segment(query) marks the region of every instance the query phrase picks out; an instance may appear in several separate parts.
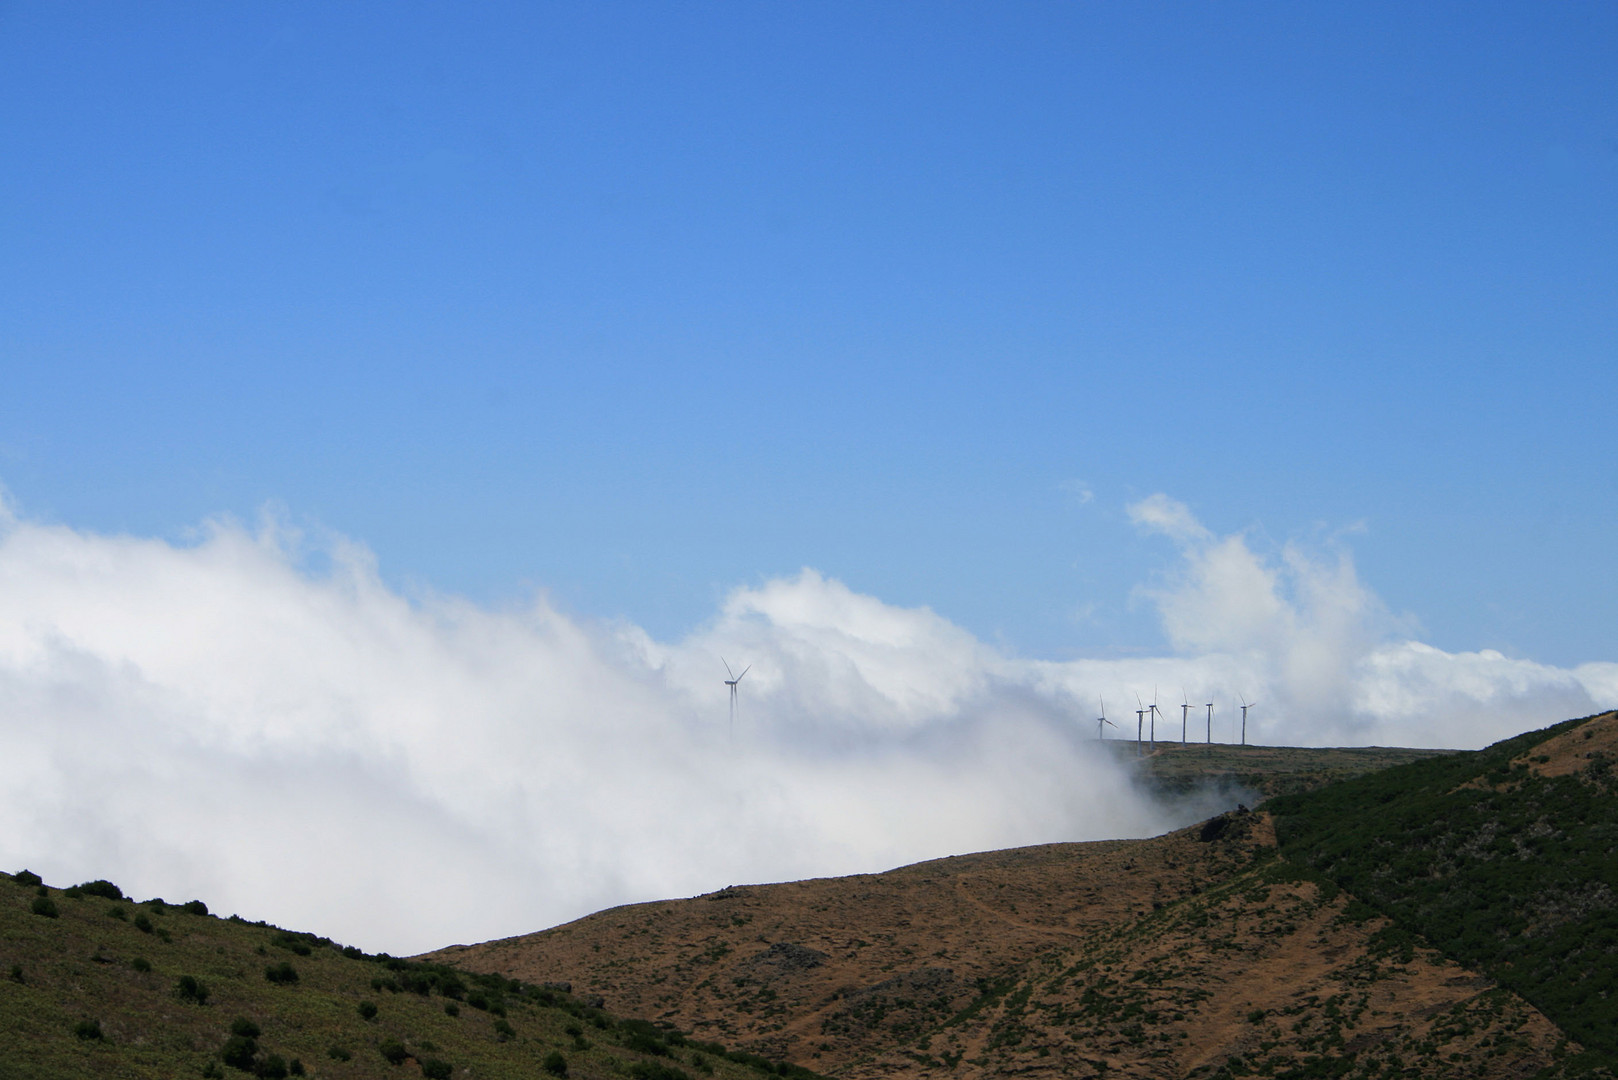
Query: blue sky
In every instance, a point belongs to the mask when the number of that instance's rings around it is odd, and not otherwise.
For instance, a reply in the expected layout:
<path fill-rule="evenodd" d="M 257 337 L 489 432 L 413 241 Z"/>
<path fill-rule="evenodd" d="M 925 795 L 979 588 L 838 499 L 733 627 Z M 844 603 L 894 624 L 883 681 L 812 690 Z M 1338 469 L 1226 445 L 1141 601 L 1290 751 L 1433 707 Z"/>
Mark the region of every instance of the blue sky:
<path fill-rule="evenodd" d="M 1556 665 L 1618 659 L 1618 458 L 1611 433 L 1618 372 L 1618 14 L 1613 5 L 502 4 L 8 5 L 0 16 L 0 482 L 27 519 L 182 541 L 210 515 L 253 519 L 265 505 L 369 544 L 387 581 L 508 605 L 540 588 L 581 617 L 624 618 L 669 639 L 711 619 L 725 594 L 810 567 L 896 606 L 925 606 L 1014 654 L 1054 658 L 1161 653 L 1165 630 L 1139 592 L 1173 566 L 1173 544 L 1138 528 L 1124 508 L 1158 491 L 1184 502 L 1218 535 L 1244 531 L 1254 548 L 1350 549 L 1362 580 L 1425 641 L 1447 650 L 1490 648 Z"/>

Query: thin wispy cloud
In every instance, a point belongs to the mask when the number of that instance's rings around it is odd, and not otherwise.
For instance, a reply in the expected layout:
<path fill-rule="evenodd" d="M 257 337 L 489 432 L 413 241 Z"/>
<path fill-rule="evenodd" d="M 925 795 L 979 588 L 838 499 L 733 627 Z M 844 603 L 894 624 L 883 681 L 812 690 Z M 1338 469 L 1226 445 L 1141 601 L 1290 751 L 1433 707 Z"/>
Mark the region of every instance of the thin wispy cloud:
<path fill-rule="evenodd" d="M 1129 509 L 1133 520 L 1176 541 L 1179 564 L 1142 594 L 1159 609 L 1171 649 L 1155 658 L 1053 662 L 1013 658 L 927 608 L 896 608 L 812 570 L 732 592 L 708 623 L 678 641 L 659 641 L 634 625 L 585 623 L 538 599 L 521 609 L 493 610 L 450 595 L 402 595 L 384 583 L 368 550 L 346 539 L 306 539 L 279 523 L 209 522 L 190 544 L 79 531 L 8 515 L 0 535 L 0 863 L 64 881 L 107 875 L 138 895 L 199 896 L 216 906 L 399 953 L 535 929 L 618 902 L 701 892 L 731 883 L 867 871 L 949 853 L 1039 842 L 1151 834 L 1175 822 L 1093 745 L 1096 697 L 1121 705 L 1156 686 L 1218 701 L 1223 725 L 1238 692 L 1259 700 L 1254 740 L 1470 746 L 1618 700 L 1618 664 L 1562 670 L 1485 653 L 1451 654 L 1399 638 L 1346 552 L 1257 554 L 1241 536 L 1215 537 L 1181 504 L 1157 495 Z M 732 734 L 721 657 L 750 665 Z"/>

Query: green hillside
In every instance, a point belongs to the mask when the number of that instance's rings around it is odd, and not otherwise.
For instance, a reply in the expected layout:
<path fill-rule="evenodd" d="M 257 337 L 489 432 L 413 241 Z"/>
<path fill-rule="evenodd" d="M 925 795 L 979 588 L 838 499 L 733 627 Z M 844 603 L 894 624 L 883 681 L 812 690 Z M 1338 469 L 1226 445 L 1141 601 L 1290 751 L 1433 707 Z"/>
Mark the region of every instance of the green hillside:
<path fill-rule="evenodd" d="M 342 948 L 324 938 L 206 914 L 202 904 L 132 903 L 105 881 L 65 890 L 48 888 L 27 872 L 0 876 L 0 1080 L 50 1080 L 93 1077 L 429 1077 L 571 1077 L 580 1080 L 760 1080 L 764 1075 L 812 1078 L 808 1071 L 686 1040 L 681 1034 L 643 1021 L 619 1020 L 564 991 Z"/>
<path fill-rule="evenodd" d="M 1523 735 L 1479 751 L 1412 763 L 1309 792 L 1269 800 L 1284 856 L 1324 873 L 1350 892 L 1460 962 L 1484 971 L 1528 1000 L 1587 1048 L 1579 1066 L 1618 1068 L 1618 836 L 1618 786 L 1610 767 L 1618 717 L 1605 714 Z"/>

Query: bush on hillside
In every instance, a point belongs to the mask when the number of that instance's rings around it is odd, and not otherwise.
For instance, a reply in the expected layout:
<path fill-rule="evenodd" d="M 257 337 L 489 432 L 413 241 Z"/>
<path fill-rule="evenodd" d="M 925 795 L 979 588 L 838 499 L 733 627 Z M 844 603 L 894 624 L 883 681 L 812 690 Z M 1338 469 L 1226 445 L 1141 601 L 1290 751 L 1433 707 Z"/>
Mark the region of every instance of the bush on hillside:
<path fill-rule="evenodd" d="M 255 1076 L 269 1080 L 284 1080 L 288 1075 L 288 1067 L 286 1061 L 278 1055 L 271 1054 L 255 1063 L 253 1070 Z"/>
<path fill-rule="evenodd" d="M 193 900 L 186 903 L 182 906 L 182 910 L 189 914 L 203 916 L 208 915 L 209 911 L 207 906 L 203 901 L 197 900 Z"/>
<path fill-rule="evenodd" d="M 629 1075 L 635 1080 L 690 1080 L 689 1075 L 682 1070 L 660 1061 L 639 1061 L 630 1068 Z"/>
<path fill-rule="evenodd" d="M 380 1055 L 392 1065 L 401 1065 L 409 1055 L 405 1046 L 396 1039 L 386 1039 L 379 1044 L 378 1048 Z"/>
<path fill-rule="evenodd" d="M 426 1080 L 450 1080 L 453 1074 L 453 1068 L 448 1062 L 434 1058 L 430 1058 L 421 1062 L 421 1071 Z"/>
<path fill-rule="evenodd" d="M 103 879 L 99 879 L 75 886 L 79 893 L 83 895 L 103 897 L 107 899 L 116 900 L 124 900 L 124 895 L 121 889 L 112 882 Z"/>
<path fill-rule="evenodd" d="M 259 1026 L 248 1017 L 238 1017 L 232 1023 L 230 1028 L 231 1034 L 255 1040 L 261 1033 Z"/>
<path fill-rule="evenodd" d="M 30 887 L 36 887 L 43 884 L 42 880 L 39 875 L 25 869 L 20 871 L 13 875 L 13 879 L 17 884 Z"/>
<path fill-rule="evenodd" d="M 265 970 L 265 978 L 272 983 L 280 985 L 296 984 L 299 980 L 298 974 L 289 962 L 283 961 L 277 964 L 267 966 Z"/>
<path fill-rule="evenodd" d="M 151 934 L 154 930 L 153 924 L 149 918 L 145 913 L 137 913 L 133 921 L 133 925 L 139 930 L 144 933 Z"/>
<path fill-rule="evenodd" d="M 86 1041 L 100 1041 L 105 1039 L 98 1020 L 82 1020 L 75 1026 L 74 1033 L 77 1038 Z"/>
<path fill-rule="evenodd" d="M 369 1021 L 375 1019 L 378 1013 L 378 1008 L 375 1003 L 368 1001 L 361 1001 L 357 1007 L 358 1014 L 365 1020 Z"/>
<path fill-rule="evenodd" d="M 176 992 L 181 1000 L 193 1002 L 200 1005 L 205 1004 L 209 995 L 209 990 L 205 983 L 191 975 L 182 975 L 177 981 Z"/>
<path fill-rule="evenodd" d="M 149 973 L 152 969 L 150 962 L 142 957 L 135 957 L 130 962 L 133 970 L 142 973 Z"/>
<path fill-rule="evenodd" d="M 221 1050 L 221 1059 L 226 1065 L 248 1073 L 254 1069 L 257 1046 L 255 1038 L 239 1035 L 232 1035 L 226 1042 Z"/>
<path fill-rule="evenodd" d="M 30 906 L 30 911 L 36 915 L 53 919 L 60 916 L 56 905 L 49 897 L 39 896 L 33 899 Z"/>
<path fill-rule="evenodd" d="M 566 1077 L 568 1073 L 568 1066 L 565 1058 L 559 1051 L 553 1050 L 547 1054 L 542 1063 L 542 1068 L 548 1073 L 557 1077 Z"/>

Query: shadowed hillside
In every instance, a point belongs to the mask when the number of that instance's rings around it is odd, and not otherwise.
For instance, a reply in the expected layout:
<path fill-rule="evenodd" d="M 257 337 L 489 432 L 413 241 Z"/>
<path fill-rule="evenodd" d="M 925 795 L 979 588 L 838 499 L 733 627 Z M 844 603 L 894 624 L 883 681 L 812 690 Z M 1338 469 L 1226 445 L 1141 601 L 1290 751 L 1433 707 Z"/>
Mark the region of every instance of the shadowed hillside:
<path fill-rule="evenodd" d="M 1618 781 L 1611 768 L 1618 755 L 1618 713 L 1608 713 L 1507 740 L 1478 753 L 1433 760 L 1274 802 L 1288 858 L 1324 873 L 1405 928 L 1511 988 L 1538 1006 L 1609 1067 L 1618 1067 L 1618 803 Z"/>
<path fill-rule="evenodd" d="M 32 875 L 0 876 L 0 1078 L 8 1080 L 81 1080 L 88 1077 L 213 1077 L 448 1078 L 452 1077 L 647 1080 L 745 1080 L 782 1074 L 769 1062 L 694 1043 L 657 1025 L 620 1020 L 560 988 L 525 986 L 506 979 L 343 949 L 321 937 L 207 915 L 201 905 L 132 904 L 106 881 L 66 890 L 47 888 Z"/>

